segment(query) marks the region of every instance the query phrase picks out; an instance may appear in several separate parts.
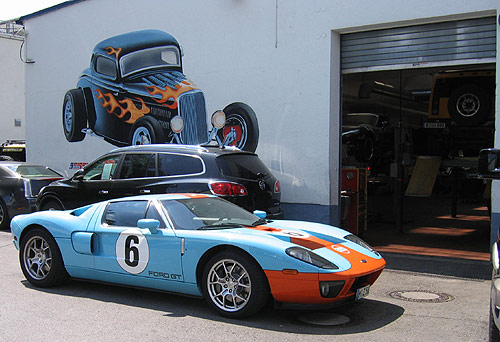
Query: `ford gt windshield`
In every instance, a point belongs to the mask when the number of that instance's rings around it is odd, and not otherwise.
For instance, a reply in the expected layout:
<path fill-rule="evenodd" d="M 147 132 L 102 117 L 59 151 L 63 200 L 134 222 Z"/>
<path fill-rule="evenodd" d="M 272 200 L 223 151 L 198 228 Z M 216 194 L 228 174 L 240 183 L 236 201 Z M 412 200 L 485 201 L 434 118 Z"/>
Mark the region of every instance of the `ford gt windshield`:
<path fill-rule="evenodd" d="M 161 203 L 166 210 L 173 225 L 176 229 L 194 230 L 201 229 L 216 229 L 239 228 L 246 226 L 265 223 L 256 216 L 241 208 L 225 200 L 218 198 L 192 198 L 188 199 L 164 200 Z"/>
<path fill-rule="evenodd" d="M 120 59 L 122 77 L 125 77 L 136 72 L 163 67 L 180 67 L 180 54 L 178 49 L 173 46 L 167 46 L 165 47 L 158 47 L 131 52 Z"/>

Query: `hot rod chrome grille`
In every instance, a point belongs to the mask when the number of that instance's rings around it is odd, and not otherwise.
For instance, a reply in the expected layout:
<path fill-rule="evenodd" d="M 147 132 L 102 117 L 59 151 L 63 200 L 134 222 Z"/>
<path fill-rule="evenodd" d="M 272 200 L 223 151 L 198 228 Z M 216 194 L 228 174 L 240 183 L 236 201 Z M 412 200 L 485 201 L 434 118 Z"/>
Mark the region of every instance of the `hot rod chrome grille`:
<path fill-rule="evenodd" d="M 197 145 L 198 144 L 206 143 L 208 139 L 208 132 L 206 118 L 206 111 L 204 95 L 201 91 L 196 91 L 194 92 L 189 92 L 182 94 L 179 98 L 179 112 L 184 121 L 184 127 L 181 133 L 181 139 L 183 144 Z"/>

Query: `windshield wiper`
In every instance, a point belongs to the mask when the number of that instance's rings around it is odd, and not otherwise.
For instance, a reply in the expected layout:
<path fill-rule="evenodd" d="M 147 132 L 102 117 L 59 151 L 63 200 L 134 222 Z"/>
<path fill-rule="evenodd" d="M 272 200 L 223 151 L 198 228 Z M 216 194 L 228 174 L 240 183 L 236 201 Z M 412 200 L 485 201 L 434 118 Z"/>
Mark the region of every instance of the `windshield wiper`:
<path fill-rule="evenodd" d="M 220 224 L 206 225 L 196 229 L 198 230 L 202 230 L 223 229 L 240 228 L 244 228 L 244 225 L 235 223 L 218 223 Z"/>

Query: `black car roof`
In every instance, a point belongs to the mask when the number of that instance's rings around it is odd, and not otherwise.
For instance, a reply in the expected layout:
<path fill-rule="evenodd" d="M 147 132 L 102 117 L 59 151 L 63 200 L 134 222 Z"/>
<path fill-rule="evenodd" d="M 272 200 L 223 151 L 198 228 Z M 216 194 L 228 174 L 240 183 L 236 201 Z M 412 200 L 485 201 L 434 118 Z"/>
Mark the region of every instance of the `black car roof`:
<path fill-rule="evenodd" d="M 147 145 L 140 145 L 130 146 L 114 149 L 108 153 L 127 152 L 172 152 L 195 153 L 213 153 L 218 156 L 218 155 L 233 154 L 237 153 L 242 154 L 256 155 L 257 154 L 248 151 L 244 151 L 234 147 L 223 147 L 203 145 L 192 145 L 170 144 L 151 144 Z"/>
<path fill-rule="evenodd" d="M 179 47 L 179 44 L 174 37 L 166 32 L 158 30 L 140 30 L 111 37 L 102 41 L 95 46 L 94 53 L 106 54 L 106 48 L 112 47 L 116 49 L 120 48 L 121 50 L 120 56 L 133 51 L 159 46 L 173 45 Z"/>

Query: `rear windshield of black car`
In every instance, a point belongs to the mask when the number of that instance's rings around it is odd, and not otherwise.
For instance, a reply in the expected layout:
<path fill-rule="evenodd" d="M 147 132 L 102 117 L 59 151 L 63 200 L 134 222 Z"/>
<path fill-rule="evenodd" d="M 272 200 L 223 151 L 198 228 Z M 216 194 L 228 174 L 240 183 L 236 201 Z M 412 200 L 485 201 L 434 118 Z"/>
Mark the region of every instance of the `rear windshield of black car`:
<path fill-rule="evenodd" d="M 14 166 L 8 167 L 13 171 L 25 178 L 50 177 L 55 178 L 62 178 L 62 176 L 54 171 L 43 166 L 31 165 L 21 165 L 19 166 Z"/>
<path fill-rule="evenodd" d="M 220 172 L 225 176 L 242 178 L 247 179 L 256 179 L 264 177 L 270 174 L 269 170 L 259 158 L 257 155 L 239 154 L 231 154 L 229 155 L 224 155 L 217 157 L 216 161 Z"/>

